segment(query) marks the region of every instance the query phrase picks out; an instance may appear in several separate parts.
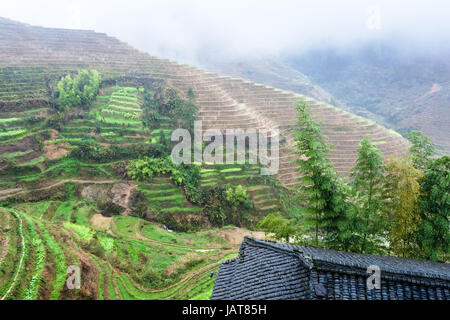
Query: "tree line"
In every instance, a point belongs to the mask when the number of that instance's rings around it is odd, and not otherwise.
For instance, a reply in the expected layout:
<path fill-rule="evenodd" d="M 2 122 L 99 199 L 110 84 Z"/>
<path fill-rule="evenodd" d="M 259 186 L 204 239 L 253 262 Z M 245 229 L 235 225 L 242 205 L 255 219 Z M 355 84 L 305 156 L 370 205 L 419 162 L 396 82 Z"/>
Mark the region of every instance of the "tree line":
<path fill-rule="evenodd" d="M 358 156 L 355 166 L 351 169 L 350 180 L 346 182 L 336 174 L 331 161 L 327 159 L 331 146 L 326 142 L 327 138 L 321 132 L 319 122 L 312 118 L 309 108 L 305 102 L 300 101 L 295 104 L 298 115 L 295 143 L 297 157 L 295 161 L 301 174 L 300 184 L 294 191 L 295 200 L 301 208 L 301 216 L 278 213 L 272 213 L 259 223 L 259 227 L 268 232 L 273 233 L 276 239 L 340 250 L 374 254 L 392 254 L 403 257 L 421 258 L 444 261 L 448 260 L 450 245 L 450 157 L 435 158 L 436 150 L 430 138 L 418 131 L 411 131 L 408 137 L 411 143 L 408 156 L 402 158 L 392 157 L 383 162 L 382 154 L 368 136 L 362 139 L 357 150 Z"/>

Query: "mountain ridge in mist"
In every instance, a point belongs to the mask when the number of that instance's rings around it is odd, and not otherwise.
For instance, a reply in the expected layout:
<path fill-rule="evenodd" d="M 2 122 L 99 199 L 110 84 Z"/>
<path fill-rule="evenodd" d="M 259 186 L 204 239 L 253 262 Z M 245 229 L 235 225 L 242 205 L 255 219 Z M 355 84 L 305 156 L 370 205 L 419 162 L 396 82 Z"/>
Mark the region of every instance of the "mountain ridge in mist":
<path fill-rule="evenodd" d="M 242 59 L 236 58 L 223 60 L 206 57 L 198 59 L 204 68 L 230 75 L 239 77 L 307 95 L 343 108 L 362 116 L 372 119 L 405 135 L 411 130 L 421 130 L 431 137 L 441 151 L 450 152 L 450 131 L 448 127 L 450 120 L 450 63 L 445 59 L 445 55 L 419 52 L 412 52 L 407 48 L 401 50 L 387 43 L 362 44 L 353 50 L 341 51 L 331 48 L 316 49 L 300 53 L 268 58 Z"/>

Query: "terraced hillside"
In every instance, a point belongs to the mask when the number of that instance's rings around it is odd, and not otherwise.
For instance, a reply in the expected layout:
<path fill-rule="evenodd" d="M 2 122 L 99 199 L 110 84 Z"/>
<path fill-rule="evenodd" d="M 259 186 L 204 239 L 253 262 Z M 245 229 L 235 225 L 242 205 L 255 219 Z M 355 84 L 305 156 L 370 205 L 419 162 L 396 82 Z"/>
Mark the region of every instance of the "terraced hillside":
<path fill-rule="evenodd" d="M 33 203 L 24 203 L 8 209 L 0 208 L 0 240 L 2 244 L 0 254 L 0 299 L 86 299 L 113 300 L 125 299 L 129 300 L 150 299 L 209 299 L 215 278 L 210 276 L 210 271 L 217 270 L 220 262 L 233 257 L 237 251 L 237 240 L 231 240 L 235 234 L 239 234 L 239 229 L 229 228 L 187 234 L 181 233 L 171 233 L 152 223 L 133 217 L 125 217 L 105 218 L 98 214 L 95 209 L 86 203 L 73 200 L 69 203 L 57 201 L 40 202 L 38 209 Z M 71 290 L 66 287 L 67 266 L 79 266 L 82 282 L 79 290 Z"/>
<path fill-rule="evenodd" d="M 158 108 L 173 101 L 164 94 L 172 92 L 184 102 L 193 104 L 204 129 L 266 129 L 275 138 L 275 129 L 279 130 L 282 142 L 280 170 L 277 178 L 286 188 L 296 185 L 298 176 L 292 163 L 292 130 L 295 124 L 294 101 L 304 99 L 323 123 L 323 131 L 336 146 L 330 157 L 339 172 L 346 176 L 356 157 L 355 151 L 361 138 L 370 134 L 385 156 L 406 153 L 407 144 L 403 138 L 374 123 L 308 97 L 243 80 L 223 76 L 148 55 L 106 35 L 93 32 L 33 27 L 0 18 L 0 190 L 0 298 L 9 299 L 152 299 L 209 298 L 214 278 L 208 275 L 224 260 L 234 256 L 244 235 L 265 237 L 240 228 L 221 227 L 228 224 L 251 228 L 266 214 L 285 210 L 284 201 L 289 193 L 272 178 L 259 175 L 260 166 L 247 164 L 195 164 L 187 168 L 159 167 L 142 179 L 130 172 L 137 161 L 167 161 L 163 148 L 171 145 L 162 143 L 178 123 Z M 77 73 L 81 69 L 96 69 L 102 77 L 101 89 L 91 105 L 73 106 L 58 112 L 54 88 L 62 76 Z M 71 291 L 65 286 L 67 267 L 73 265 L 81 267 L 83 284 L 80 290 Z M 236 192 L 238 186 L 248 194 L 238 207 L 228 198 L 228 191 Z M 194 94 L 193 103 L 189 99 L 190 88 Z M 179 170 L 176 180 L 171 170 Z"/>
<path fill-rule="evenodd" d="M 6 153 L 36 161 L 36 154 L 30 151 L 30 137 L 23 131 L 23 126 L 29 118 L 24 117 L 24 111 L 38 114 L 33 119 L 43 115 L 51 97 L 45 93 L 46 83 L 36 79 L 40 74 L 50 81 L 70 70 L 76 70 L 82 68 L 96 68 L 102 75 L 104 80 L 109 81 L 131 77 L 139 81 L 161 81 L 184 92 L 189 88 L 193 88 L 201 108 L 199 115 L 205 130 L 209 128 L 226 129 L 224 128 L 280 129 L 287 142 L 282 149 L 282 158 L 279 179 L 286 187 L 296 185 L 296 176 L 290 163 L 292 150 L 290 143 L 289 129 L 295 122 L 294 101 L 300 98 L 306 99 L 314 114 L 324 122 L 324 132 L 329 138 L 331 144 L 335 145 L 331 158 L 338 172 L 345 176 L 356 159 L 355 150 L 361 137 L 369 134 L 377 142 L 385 158 L 394 155 L 405 154 L 407 147 L 406 141 L 394 133 L 370 121 L 354 116 L 339 109 L 293 93 L 279 90 L 240 79 L 236 79 L 202 71 L 196 68 L 148 55 L 106 35 L 88 31 L 65 30 L 34 27 L 1 19 L 0 24 L 3 32 L 0 37 L 0 54 L 1 74 L 14 80 L 1 87 L 0 94 L 0 105 L 6 113 L 2 112 L 0 123 L 15 124 L 8 127 L 4 134 L 8 142 L 16 142 L 14 146 L 2 147 L 1 153 Z M 116 103 L 114 108 L 103 108 L 99 115 L 108 121 L 116 121 L 119 110 Z M 33 77 L 28 76 L 30 68 L 36 68 Z M 131 124 L 134 119 L 127 119 Z M 29 101 L 24 103 L 17 101 Z"/>

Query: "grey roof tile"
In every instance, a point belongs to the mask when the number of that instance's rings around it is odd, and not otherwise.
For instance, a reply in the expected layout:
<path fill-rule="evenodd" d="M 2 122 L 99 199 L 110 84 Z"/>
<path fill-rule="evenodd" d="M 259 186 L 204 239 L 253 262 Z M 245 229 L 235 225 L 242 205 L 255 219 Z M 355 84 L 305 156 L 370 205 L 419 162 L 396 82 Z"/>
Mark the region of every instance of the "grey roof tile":
<path fill-rule="evenodd" d="M 450 300 L 450 264 L 393 257 L 351 253 L 311 247 L 297 246 L 254 239 L 246 237 L 241 245 L 237 259 L 227 261 L 220 266 L 211 299 L 235 299 L 239 300 L 262 299 L 329 299 L 376 300 L 431 299 Z M 368 275 L 366 271 L 369 265 L 378 265 L 381 270 L 381 289 L 368 290 L 366 283 Z"/>

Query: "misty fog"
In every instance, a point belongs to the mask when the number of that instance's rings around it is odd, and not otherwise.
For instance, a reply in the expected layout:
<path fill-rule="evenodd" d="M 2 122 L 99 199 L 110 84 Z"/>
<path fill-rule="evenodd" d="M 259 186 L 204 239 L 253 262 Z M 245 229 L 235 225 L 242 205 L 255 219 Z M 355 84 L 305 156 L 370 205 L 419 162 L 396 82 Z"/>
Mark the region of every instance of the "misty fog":
<path fill-rule="evenodd" d="M 450 15 L 450 3 L 446 1 L 378 1 L 354 0 L 338 1 L 261 1 L 249 0 L 205 1 L 159 0 L 145 1 L 129 0 L 87 1 L 59 1 L 55 0 L 31 1 L 3 1 L 0 5 L 0 16 L 34 25 L 65 28 L 88 29 L 106 33 L 153 55 L 194 63 L 205 57 L 230 58 L 266 57 L 299 53 L 313 48 L 328 47 L 344 52 L 369 43 L 388 43 L 409 53 L 439 54 L 449 50 L 450 26 L 447 22 Z"/>

